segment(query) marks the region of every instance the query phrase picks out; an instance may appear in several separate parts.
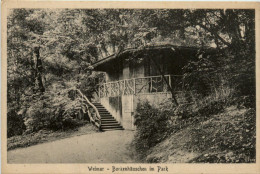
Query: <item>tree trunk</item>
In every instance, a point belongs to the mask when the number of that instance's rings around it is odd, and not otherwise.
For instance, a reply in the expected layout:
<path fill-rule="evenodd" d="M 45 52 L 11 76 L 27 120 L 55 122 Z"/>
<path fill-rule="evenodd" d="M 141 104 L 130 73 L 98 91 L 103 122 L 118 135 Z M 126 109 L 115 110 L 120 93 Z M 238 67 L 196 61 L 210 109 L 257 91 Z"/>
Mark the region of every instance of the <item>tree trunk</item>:
<path fill-rule="evenodd" d="M 170 91 L 172 95 L 173 102 L 178 106 L 178 104 L 177 100 L 175 96 L 175 92 L 174 91 L 171 87 L 165 76 L 163 71 L 161 70 L 160 66 L 155 59 L 154 56 L 151 56 L 151 58 L 160 74 L 162 75 L 163 79 L 167 85 L 170 90 Z"/>
<path fill-rule="evenodd" d="M 42 92 L 45 92 L 45 88 L 43 84 L 42 77 L 42 70 L 43 72 L 42 62 L 40 58 L 40 47 L 35 47 L 34 50 L 34 76 L 35 80 L 34 83 L 36 90 L 38 90 Z"/>

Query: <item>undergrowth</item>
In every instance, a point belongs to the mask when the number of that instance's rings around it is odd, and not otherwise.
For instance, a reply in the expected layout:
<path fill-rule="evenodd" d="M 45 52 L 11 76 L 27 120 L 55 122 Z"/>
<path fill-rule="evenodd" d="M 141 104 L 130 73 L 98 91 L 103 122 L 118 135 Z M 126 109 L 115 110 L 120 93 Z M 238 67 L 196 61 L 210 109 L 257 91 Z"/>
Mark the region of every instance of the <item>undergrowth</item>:
<path fill-rule="evenodd" d="M 73 136 L 77 136 L 86 134 L 98 131 L 96 127 L 91 124 L 87 124 L 89 123 L 85 121 L 81 121 L 81 124 L 78 125 L 78 127 L 74 127 L 73 129 L 63 130 L 54 131 L 52 130 L 41 130 L 37 132 L 32 132 L 32 133 L 14 136 L 11 137 L 7 139 L 7 150 L 10 150 L 18 148 L 27 147 L 41 143 L 45 142 L 54 141 L 59 139 L 66 138 Z"/>
<path fill-rule="evenodd" d="M 190 102 L 181 104 L 177 106 L 170 102 L 165 102 L 157 106 L 152 106 L 147 102 L 139 103 L 137 107 L 137 111 L 135 115 L 135 124 L 137 127 L 137 132 L 133 143 L 138 153 L 141 160 L 145 160 L 149 150 L 170 136 L 186 128 L 191 128 L 189 131 L 191 138 L 185 145 L 184 149 L 188 151 L 194 151 L 203 154 L 203 155 L 189 162 L 219 162 L 223 163 L 234 162 L 253 162 L 255 158 L 255 109 L 247 106 L 254 106 L 250 101 L 243 100 L 244 102 L 233 96 L 235 92 L 233 88 L 223 86 L 216 89 L 207 96 L 201 96 L 193 92 L 187 92 L 183 93 L 184 98 L 189 100 Z M 246 112 L 236 116 L 232 116 L 225 115 L 226 109 L 230 107 L 236 107 L 235 111 L 246 107 Z M 217 125 L 210 123 L 210 120 L 223 113 L 228 119 L 224 122 L 220 121 Z M 209 124 L 203 125 L 202 123 L 207 121 L 209 120 Z"/>

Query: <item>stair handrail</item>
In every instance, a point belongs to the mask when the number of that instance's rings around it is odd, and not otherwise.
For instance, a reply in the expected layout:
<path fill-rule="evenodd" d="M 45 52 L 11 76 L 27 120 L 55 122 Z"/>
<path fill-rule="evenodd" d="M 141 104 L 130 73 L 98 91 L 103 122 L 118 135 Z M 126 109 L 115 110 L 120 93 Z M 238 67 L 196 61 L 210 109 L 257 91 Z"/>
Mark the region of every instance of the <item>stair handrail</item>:
<path fill-rule="evenodd" d="M 89 109 L 86 110 L 88 110 L 88 114 L 91 121 L 100 129 L 101 127 L 101 117 L 98 110 L 95 105 L 91 103 L 87 97 L 78 89 L 75 90 L 80 94 L 82 98 L 84 98 L 87 103 L 94 109 L 96 114 L 97 120 L 93 118 L 89 110 Z M 87 107 L 88 108 L 88 105 Z"/>

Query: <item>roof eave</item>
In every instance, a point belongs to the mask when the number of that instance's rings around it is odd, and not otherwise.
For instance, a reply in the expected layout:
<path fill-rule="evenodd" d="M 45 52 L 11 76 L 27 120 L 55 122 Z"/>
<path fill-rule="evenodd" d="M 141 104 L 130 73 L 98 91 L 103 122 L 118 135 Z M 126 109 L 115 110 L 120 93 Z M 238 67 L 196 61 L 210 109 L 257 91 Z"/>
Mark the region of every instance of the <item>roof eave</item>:
<path fill-rule="evenodd" d="M 181 49 L 179 48 L 188 49 L 201 49 L 197 47 L 175 46 L 177 45 L 175 45 L 167 44 L 165 45 L 149 46 L 144 47 L 140 48 L 130 48 L 126 49 L 123 51 L 119 53 L 111 55 L 92 64 L 92 65 L 94 68 L 98 66 L 108 62 L 115 59 L 125 53 L 132 51 L 150 50 L 153 49 L 166 49 L 166 48 L 174 50 L 175 49 Z M 208 49 L 210 48 L 205 48 Z"/>

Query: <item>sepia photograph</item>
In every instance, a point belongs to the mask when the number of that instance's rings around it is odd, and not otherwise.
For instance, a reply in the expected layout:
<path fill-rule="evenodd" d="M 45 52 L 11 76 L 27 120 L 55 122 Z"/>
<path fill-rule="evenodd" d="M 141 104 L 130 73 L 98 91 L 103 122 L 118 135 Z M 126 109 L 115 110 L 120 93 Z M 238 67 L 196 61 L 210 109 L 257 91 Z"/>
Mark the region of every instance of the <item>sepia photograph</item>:
<path fill-rule="evenodd" d="M 164 8 L 22 8 L 8 8 L 7 12 L 6 45 L 7 78 L 6 93 L 6 129 L 1 132 L 6 136 L 7 164 L 112 164 L 112 168 L 91 166 L 84 172 L 108 172 L 127 173 L 144 171 L 168 172 L 168 167 L 162 164 L 256 164 L 256 59 L 256 9 L 240 8 L 184 8 L 178 9 Z M 153 168 L 145 167 L 141 164 L 161 164 Z M 113 164 L 127 164 L 122 167 Z"/>

